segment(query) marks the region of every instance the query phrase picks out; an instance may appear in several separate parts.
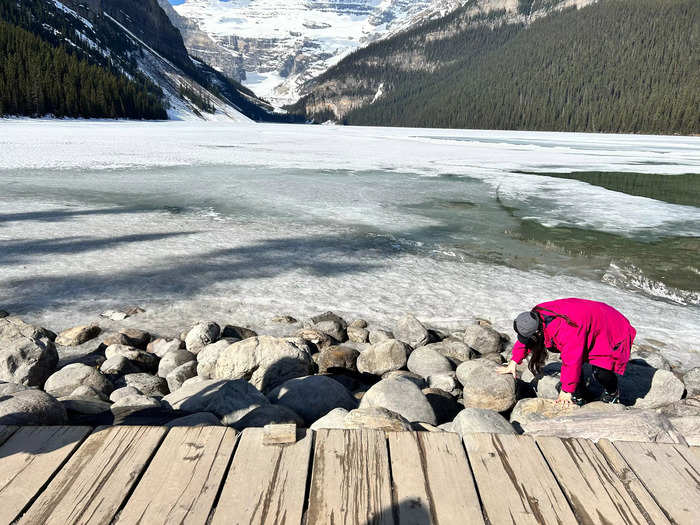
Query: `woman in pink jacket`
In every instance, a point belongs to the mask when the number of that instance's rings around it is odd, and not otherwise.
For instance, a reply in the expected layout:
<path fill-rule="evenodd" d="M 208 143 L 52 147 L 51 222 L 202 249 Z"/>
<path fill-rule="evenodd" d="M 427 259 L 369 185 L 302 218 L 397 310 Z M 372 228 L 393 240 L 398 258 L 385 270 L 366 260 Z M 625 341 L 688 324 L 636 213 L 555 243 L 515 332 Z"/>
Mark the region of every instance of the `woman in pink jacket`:
<path fill-rule="evenodd" d="M 513 348 L 511 363 L 497 370 L 501 373 L 511 373 L 515 378 L 517 365 L 530 353 L 529 369 L 536 375 L 540 373 L 545 362 L 547 351 L 558 352 L 561 356 L 561 391 L 557 402 L 583 404 L 582 364 L 587 362 L 592 365 L 594 378 L 605 388 L 601 400 L 610 403 L 619 403 L 618 376 L 624 374 L 630 355 L 632 343 L 636 335 L 636 331 L 622 314 L 605 303 L 575 298 L 569 298 L 539 304 L 529 312 L 521 313 L 513 323 L 518 339 Z"/>

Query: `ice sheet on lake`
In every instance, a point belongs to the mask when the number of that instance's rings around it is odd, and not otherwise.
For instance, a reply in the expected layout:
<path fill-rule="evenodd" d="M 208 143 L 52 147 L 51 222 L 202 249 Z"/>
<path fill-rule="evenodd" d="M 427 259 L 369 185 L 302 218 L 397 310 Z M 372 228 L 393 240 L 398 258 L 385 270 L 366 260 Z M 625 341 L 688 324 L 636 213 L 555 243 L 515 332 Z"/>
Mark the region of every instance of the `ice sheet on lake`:
<path fill-rule="evenodd" d="M 665 342 L 668 357 L 699 366 L 700 309 L 662 302 L 591 279 L 438 256 L 405 247 L 410 231 L 437 232 L 442 224 L 429 214 L 402 211 L 429 198 L 481 203 L 498 192 L 506 204 L 515 204 L 522 216 L 532 216 L 544 224 L 565 224 L 637 236 L 700 234 L 700 210 L 604 190 L 578 181 L 515 174 L 511 171 L 604 170 L 672 174 L 700 172 L 700 138 L 538 133 L 260 125 L 153 123 L 34 122 L 0 121 L 0 267 L 0 307 L 22 312 L 56 330 L 93 319 L 102 311 L 130 304 L 142 304 L 149 312 L 125 321 L 175 335 L 182 326 L 203 316 L 226 322 L 248 322 L 254 325 L 281 313 L 302 317 L 329 308 L 352 317 L 360 315 L 389 326 L 405 311 L 442 327 L 460 327 L 475 316 L 491 317 L 499 328 L 508 332 L 514 315 L 540 301 L 565 296 L 581 296 L 610 302 L 631 318 L 643 339 Z M 471 179 L 473 195 L 453 195 L 452 176 Z"/>

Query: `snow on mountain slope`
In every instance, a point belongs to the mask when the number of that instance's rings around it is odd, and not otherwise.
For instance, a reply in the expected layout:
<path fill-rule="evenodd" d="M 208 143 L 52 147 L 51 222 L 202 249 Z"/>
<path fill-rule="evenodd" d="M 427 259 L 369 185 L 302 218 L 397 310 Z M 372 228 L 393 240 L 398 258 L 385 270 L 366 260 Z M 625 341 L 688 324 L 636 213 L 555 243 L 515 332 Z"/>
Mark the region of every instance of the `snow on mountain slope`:
<path fill-rule="evenodd" d="M 197 50 L 184 38 L 191 53 L 206 60 L 205 55 L 213 59 L 208 62 L 233 78 L 240 79 L 258 95 L 279 106 L 296 101 L 300 96 L 299 88 L 309 79 L 323 72 L 350 52 L 408 24 L 417 17 L 426 13 L 442 13 L 461 4 L 462 0 L 185 0 L 183 4 L 173 6 L 177 13 L 189 21 L 188 25 L 206 33 L 214 40 L 208 51 L 202 48 L 202 40 L 198 39 Z M 174 24 L 186 32 L 182 21 L 173 20 Z M 225 60 L 220 56 L 224 53 L 229 53 Z"/>

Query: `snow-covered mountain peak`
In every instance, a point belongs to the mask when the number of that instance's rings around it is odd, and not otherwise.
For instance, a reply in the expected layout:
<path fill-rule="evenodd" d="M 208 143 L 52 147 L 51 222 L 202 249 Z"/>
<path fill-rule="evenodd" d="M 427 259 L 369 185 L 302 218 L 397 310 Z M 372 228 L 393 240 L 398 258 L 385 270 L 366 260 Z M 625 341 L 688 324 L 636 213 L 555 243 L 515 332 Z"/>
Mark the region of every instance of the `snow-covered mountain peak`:
<path fill-rule="evenodd" d="M 188 28 L 180 27 L 190 52 L 211 63 L 233 78 L 239 79 L 258 94 L 279 106 L 293 102 L 298 98 L 300 86 L 309 79 L 321 73 L 350 52 L 404 26 L 409 21 L 425 12 L 456 4 L 457 0 L 186 0 L 181 4 L 173 6 L 176 12 L 212 38 L 211 43 L 203 43 L 201 38 L 188 39 Z M 221 54 L 230 54 L 223 61 Z"/>

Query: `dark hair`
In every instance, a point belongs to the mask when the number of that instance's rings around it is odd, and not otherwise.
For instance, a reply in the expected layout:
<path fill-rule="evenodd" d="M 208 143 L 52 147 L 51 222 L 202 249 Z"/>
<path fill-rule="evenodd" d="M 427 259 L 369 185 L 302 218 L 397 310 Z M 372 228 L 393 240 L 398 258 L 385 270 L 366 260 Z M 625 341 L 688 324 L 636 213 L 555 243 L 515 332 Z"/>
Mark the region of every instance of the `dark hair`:
<path fill-rule="evenodd" d="M 541 373 L 545 363 L 547 354 L 547 350 L 545 346 L 544 338 L 543 334 L 540 332 L 529 341 L 528 340 L 527 347 L 531 353 L 528 365 L 529 370 L 536 376 Z"/>

